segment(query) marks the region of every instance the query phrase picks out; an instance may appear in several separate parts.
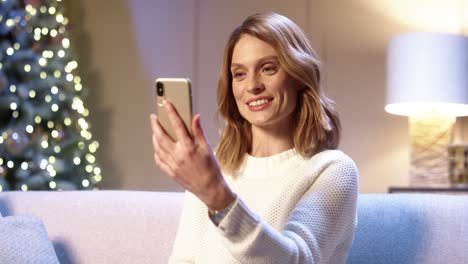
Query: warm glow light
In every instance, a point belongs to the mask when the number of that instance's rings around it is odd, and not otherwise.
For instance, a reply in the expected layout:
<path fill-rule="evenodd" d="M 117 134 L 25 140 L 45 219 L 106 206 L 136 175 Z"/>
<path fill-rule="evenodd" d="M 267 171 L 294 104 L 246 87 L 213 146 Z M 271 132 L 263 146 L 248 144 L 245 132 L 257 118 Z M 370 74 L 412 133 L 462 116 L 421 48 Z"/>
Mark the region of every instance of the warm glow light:
<path fill-rule="evenodd" d="M 416 31 L 426 31 L 446 33 L 461 33 L 461 30 L 468 27 L 468 17 L 467 13 L 463 14 L 463 7 L 466 10 L 467 5 L 463 6 L 463 1 L 457 0 L 414 0 L 410 1 L 404 0 L 357 0 L 364 6 L 382 15 L 402 24 L 407 28 L 411 28 Z"/>
<path fill-rule="evenodd" d="M 388 104 L 385 107 L 385 111 L 392 114 L 406 116 L 412 116 L 424 114 L 429 113 L 436 113 L 444 115 L 456 117 L 459 116 L 468 116 L 468 105 L 448 103 L 419 103 L 415 102 L 413 103 L 408 102 L 404 103 L 400 103 Z"/>

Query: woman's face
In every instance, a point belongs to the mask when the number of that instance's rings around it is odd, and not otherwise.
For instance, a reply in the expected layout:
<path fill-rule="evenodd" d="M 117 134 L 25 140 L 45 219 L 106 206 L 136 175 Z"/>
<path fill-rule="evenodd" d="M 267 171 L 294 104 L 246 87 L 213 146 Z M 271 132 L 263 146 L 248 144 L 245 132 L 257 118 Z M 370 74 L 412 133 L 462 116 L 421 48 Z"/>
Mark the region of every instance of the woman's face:
<path fill-rule="evenodd" d="M 292 78 L 284 71 L 279 62 L 277 53 L 273 47 L 267 43 L 255 37 L 246 34 L 241 37 L 233 49 L 231 68 L 233 94 L 235 98 L 239 112 L 253 127 L 269 128 L 276 128 L 281 127 L 288 128 L 292 121 L 292 114 L 295 110 L 299 85 L 299 82 Z"/>

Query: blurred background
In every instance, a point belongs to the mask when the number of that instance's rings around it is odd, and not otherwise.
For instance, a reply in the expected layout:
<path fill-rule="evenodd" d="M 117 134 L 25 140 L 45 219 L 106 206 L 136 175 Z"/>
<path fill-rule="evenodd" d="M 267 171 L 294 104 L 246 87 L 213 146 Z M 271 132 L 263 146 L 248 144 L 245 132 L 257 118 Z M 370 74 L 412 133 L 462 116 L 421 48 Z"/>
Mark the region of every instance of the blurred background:
<path fill-rule="evenodd" d="M 340 149 L 352 157 L 360 170 L 360 193 L 386 192 L 390 186 L 408 186 L 409 159 L 408 118 L 385 113 L 386 53 L 389 40 L 399 34 L 417 31 L 455 33 L 464 33 L 468 27 L 468 5 L 459 0 L 353 0 L 349 1 L 303 0 L 276 1 L 252 0 L 223 1 L 213 0 L 122 0 L 104 1 L 82 0 L 65 2 L 71 25 L 71 42 L 77 52 L 82 81 L 89 89 L 85 103 L 90 110 L 91 131 L 100 144 L 96 162 L 101 164 L 103 180 L 100 188 L 163 191 L 181 191 L 179 187 L 159 171 L 153 163 L 149 119 L 149 115 L 154 109 L 154 81 L 156 77 L 189 77 L 192 81 L 195 113 L 201 113 L 203 126 L 211 144 L 215 147 L 218 137 L 214 118 L 216 106 L 216 87 L 225 42 L 231 31 L 249 15 L 257 12 L 274 11 L 289 17 L 304 29 L 323 62 L 325 72 L 326 94 L 337 103 L 343 127 L 343 133 Z M 468 123 L 459 117 L 456 128 L 463 141 L 467 140 Z"/>

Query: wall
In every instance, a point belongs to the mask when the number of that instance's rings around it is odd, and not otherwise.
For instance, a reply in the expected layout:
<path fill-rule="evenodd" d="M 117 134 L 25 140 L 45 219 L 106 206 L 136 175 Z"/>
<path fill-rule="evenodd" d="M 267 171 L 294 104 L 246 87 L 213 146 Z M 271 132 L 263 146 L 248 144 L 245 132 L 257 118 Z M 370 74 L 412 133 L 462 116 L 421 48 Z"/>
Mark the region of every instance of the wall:
<path fill-rule="evenodd" d="M 305 29 L 314 47 L 323 59 L 326 75 L 326 92 L 336 102 L 341 115 L 344 130 L 341 148 L 355 160 L 360 170 L 360 192 L 386 192 L 389 186 L 407 186 L 408 154 L 407 118 L 393 116 L 384 112 L 386 45 L 391 37 L 402 32 L 426 29 L 390 15 L 372 1 L 361 0 L 347 1 L 330 1 L 320 0 L 268 1 L 164 0 L 151 1 L 137 0 L 114 0 L 111 5 L 105 1 L 82 0 L 68 2 L 70 19 L 73 24 L 73 43 L 76 48 L 84 81 L 91 92 L 87 102 L 92 114 L 91 119 L 96 138 L 102 143 L 97 157 L 103 168 L 103 189 L 180 190 L 171 180 L 164 176 L 153 164 L 148 114 L 154 110 L 153 90 L 154 80 L 157 76 L 172 77 L 189 77 L 193 80 L 195 112 L 202 113 L 202 123 L 212 146 L 217 142 L 217 130 L 213 118 L 215 112 L 216 85 L 224 44 L 231 30 L 248 15 L 255 12 L 276 11 L 289 17 Z M 391 1 L 379 1 L 382 5 L 395 3 Z M 425 9 L 421 7 L 417 12 L 424 13 Z M 452 6 L 447 12 L 452 12 L 456 6 Z"/>

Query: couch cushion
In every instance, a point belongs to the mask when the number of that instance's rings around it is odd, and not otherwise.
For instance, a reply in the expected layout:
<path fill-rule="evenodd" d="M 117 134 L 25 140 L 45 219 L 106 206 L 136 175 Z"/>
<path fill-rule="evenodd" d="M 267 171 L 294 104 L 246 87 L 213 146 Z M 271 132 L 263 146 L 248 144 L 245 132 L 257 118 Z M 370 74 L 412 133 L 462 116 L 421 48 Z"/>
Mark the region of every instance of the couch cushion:
<path fill-rule="evenodd" d="M 468 196 L 425 194 L 360 194 L 358 202 L 358 224 L 348 261 L 348 263 L 357 263 L 361 264 L 370 263 L 376 264 L 397 263 L 403 264 L 408 263 L 468 263 L 468 221 Z"/>
<path fill-rule="evenodd" d="M 7 217 L 0 217 L 0 263 L 5 264 L 21 264 L 26 263 L 49 264 L 59 263 L 52 244 L 48 237 L 44 226 L 40 220 L 31 216 L 9 216 Z"/>

